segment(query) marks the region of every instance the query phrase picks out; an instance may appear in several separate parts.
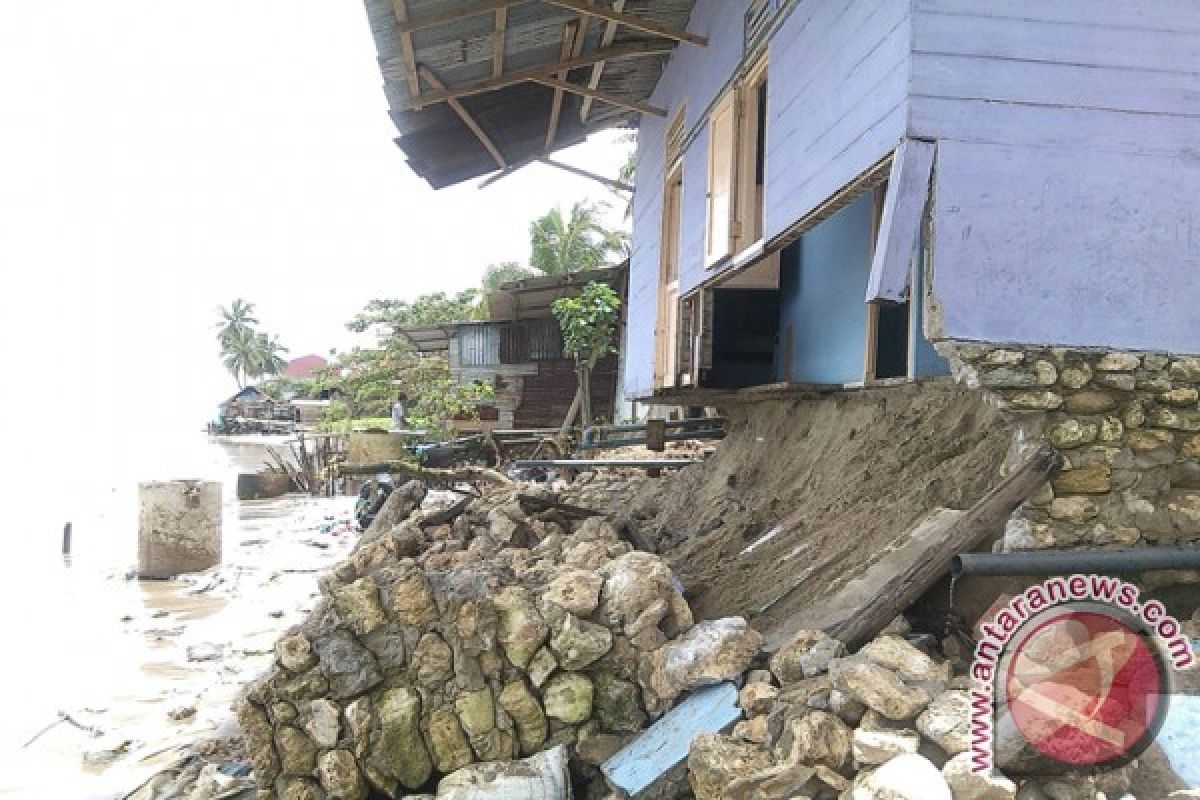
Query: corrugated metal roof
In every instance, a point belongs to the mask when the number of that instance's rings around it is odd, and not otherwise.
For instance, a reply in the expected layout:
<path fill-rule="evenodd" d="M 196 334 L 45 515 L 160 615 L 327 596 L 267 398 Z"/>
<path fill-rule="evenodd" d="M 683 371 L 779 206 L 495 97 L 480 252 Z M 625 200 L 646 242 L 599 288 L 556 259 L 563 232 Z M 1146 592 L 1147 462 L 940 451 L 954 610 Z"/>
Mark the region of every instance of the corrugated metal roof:
<path fill-rule="evenodd" d="M 410 91 L 411 76 L 396 7 L 400 2 L 410 23 L 481 5 L 478 0 L 365 0 L 392 120 L 400 135 L 396 140 L 412 168 L 436 189 L 498 170 L 497 162 L 449 104 L 437 103 L 419 108 Z M 626 123 L 638 113 L 594 100 L 586 122 L 581 118 L 582 96 L 565 92 L 557 133 L 549 150 L 544 147 L 555 90 L 540 84 L 525 82 L 459 98 L 464 108 L 496 146 L 509 166 L 518 165 L 583 140 L 590 132 Z M 443 83 L 453 88 L 493 77 L 495 14 L 492 10 L 409 32 L 415 66 L 430 68 Z M 504 75 L 561 62 L 564 32 L 569 22 L 584 27 L 578 12 L 534 0 L 512 0 L 507 6 L 507 28 L 503 40 Z M 607 60 L 597 89 L 628 101 L 645 101 L 657 83 L 673 41 L 618 24 L 610 47 L 644 47 L 659 53 Z M 626 0 L 624 12 L 672 30 L 684 30 L 696 0 Z M 577 49 L 583 59 L 599 50 L 608 22 L 588 16 L 583 42 Z M 586 84 L 591 74 L 590 65 L 568 73 L 570 83 Z M 612 8 L 611 0 L 595 0 L 598 7 Z M 423 95 L 432 90 L 428 83 L 420 83 Z"/>

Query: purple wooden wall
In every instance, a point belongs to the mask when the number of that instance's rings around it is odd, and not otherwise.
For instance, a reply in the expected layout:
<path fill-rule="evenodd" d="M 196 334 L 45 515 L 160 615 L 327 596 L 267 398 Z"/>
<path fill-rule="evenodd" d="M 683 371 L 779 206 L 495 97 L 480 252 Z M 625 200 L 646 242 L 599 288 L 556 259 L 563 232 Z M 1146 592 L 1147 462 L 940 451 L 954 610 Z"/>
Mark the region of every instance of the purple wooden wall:
<path fill-rule="evenodd" d="M 784 230 L 850 180 L 889 153 L 903 137 L 910 37 L 908 3 L 895 0 L 801 0 L 776 34 L 769 48 L 766 225 L 768 238 Z M 640 131 L 634 216 L 624 384 L 629 395 L 646 394 L 652 386 L 657 283 L 659 267 L 666 120 L 643 116 Z M 672 113 L 685 103 L 688 131 L 703 120 L 742 57 L 744 3 L 731 0 L 699 0 L 687 29 L 710 38 L 708 48 L 678 47 L 651 100 Z M 680 280 L 682 294 L 715 275 L 703 265 L 708 134 L 702 127 L 683 157 L 683 227 Z"/>
<path fill-rule="evenodd" d="M 943 314 L 937 336 L 994 341 L 1200 352 L 1200 62 L 1200 4 L 1186 0 L 1020 0 L 914 0 L 910 135 L 939 140 L 935 196 L 934 293 Z"/>

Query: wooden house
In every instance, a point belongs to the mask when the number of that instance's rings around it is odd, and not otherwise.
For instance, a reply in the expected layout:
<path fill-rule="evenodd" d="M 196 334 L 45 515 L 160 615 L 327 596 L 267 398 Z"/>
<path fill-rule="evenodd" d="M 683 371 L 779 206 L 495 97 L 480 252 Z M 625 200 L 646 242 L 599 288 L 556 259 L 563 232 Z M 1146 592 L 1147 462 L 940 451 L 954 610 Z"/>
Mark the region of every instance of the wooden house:
<path fill-rule="evenodd" d="M 485 321 L 406 326 L 401 331 L 419 352 L 443 355 L 448 360 L 453 378 L 462 383 L 483 383 L 494 389 L 494 399 L 476 409 L 476 414 L 454 421 L 457 430 L 546 428 L 560 426 L 570 409 L 577 387 L 574 359 L 564 353 L 561 333 L 550 309 L 555 299 L 577 293 L 582 286 L 591 281 L 605 282 L 622 294 L 626 268 L 616 267 L 554 276 L 537 277 L 507 284 L 487 296 L 490 319 Z M 592 375 L 592 402 L 595 416 L 612 420 L 617 391 L 618 358 L 611 354 L 600 361 Z"/>
<path fill-rule="evenodd" d="M 957 342 L 977 342 L 1195 353 L 1200 351 L 1200 92 L 1200 5 L 1188 0 L 600 0 L 477 3 L 469 0 L 366 0 L 400 146 L 414 170 L 436 188 L 538 160 L 602 127 L 635 123 L 639 137 L 623 384 L 630 397 L 688 403 L 702 390 L 784 385 L 858 386 L 948 374 Z"/>

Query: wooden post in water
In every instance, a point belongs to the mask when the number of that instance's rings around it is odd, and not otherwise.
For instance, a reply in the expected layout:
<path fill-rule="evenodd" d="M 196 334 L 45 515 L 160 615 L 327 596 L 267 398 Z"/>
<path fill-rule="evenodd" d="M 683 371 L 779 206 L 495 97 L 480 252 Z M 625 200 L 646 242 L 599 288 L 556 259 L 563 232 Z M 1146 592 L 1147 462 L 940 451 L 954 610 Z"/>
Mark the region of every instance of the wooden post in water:
<path fill-rule="evenodd" d="M 62 556 L 68 556 L 71 554 L 72 538 L 72 533 L 73 529 L 72 524 L 69 520 L 64 526 L 62 540 Z"/>

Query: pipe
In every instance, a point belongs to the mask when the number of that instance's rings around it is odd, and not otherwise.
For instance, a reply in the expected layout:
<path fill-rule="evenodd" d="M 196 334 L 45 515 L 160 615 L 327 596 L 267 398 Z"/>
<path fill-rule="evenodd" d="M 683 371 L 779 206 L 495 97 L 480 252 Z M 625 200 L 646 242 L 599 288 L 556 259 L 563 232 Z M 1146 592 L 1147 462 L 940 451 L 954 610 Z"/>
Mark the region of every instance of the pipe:
<path fill-rule="evenodd" d="M 605 433 L 646 431 L 646 423 L 633 423 L 617 425 L 595 425 L 587 428 L 582 432 L 580 449 L 587 449 L 600 446 L 599 442 L 592 441 L 598 436 L 602 439 Z M 666 428 L 684 428 L 688 426 L 698 426 L 697 433 L 706 433 L 713 429 L 704 427 L 715 424 L 723 425 L 728 421 L 723 417 L 698 417 L 679 420 L 668 420 L 664 423 Z M 633 443 L 644 443 L 644 438 L 637 441 L 621 439 L 621 445 Z"/>
<path fill-rule="evenodd" d="M 956 556 L 951 564 L 953 575 L 1029 576 L 1098 573 L 1127 573 L 1158 570 L 1200 569 L 1200 546 L 1170 546 L 1109 550 L 1036 551 L 997 554 L 989 553 L 966 553 Z"/>
<path fill-rule="evenodd" d="M 648 438 L 644 436 L 637 437 L 626 437 L 596 442 L 581 442 L 578 449 L 584 450 L 613 449 L 633 445 L 645 444 Z M 664 435 L 664 441 L 684 441 L 694 439 L 723 439 L 727 433 L 722 429 L 704 429 L 700 430 Z"/>
<path fill-rule="evenodd" d="M 669 468 L 682 468 L 701 461 L 694 459 L 650 459 L 628 460 L 589 460 L 550 459 L 546 460 L 515 460 L 510 464 L 515 469 L 538 468 L 569 468 L 583 470 L 598 468 L 636 468 L 640 469 Z"/>

